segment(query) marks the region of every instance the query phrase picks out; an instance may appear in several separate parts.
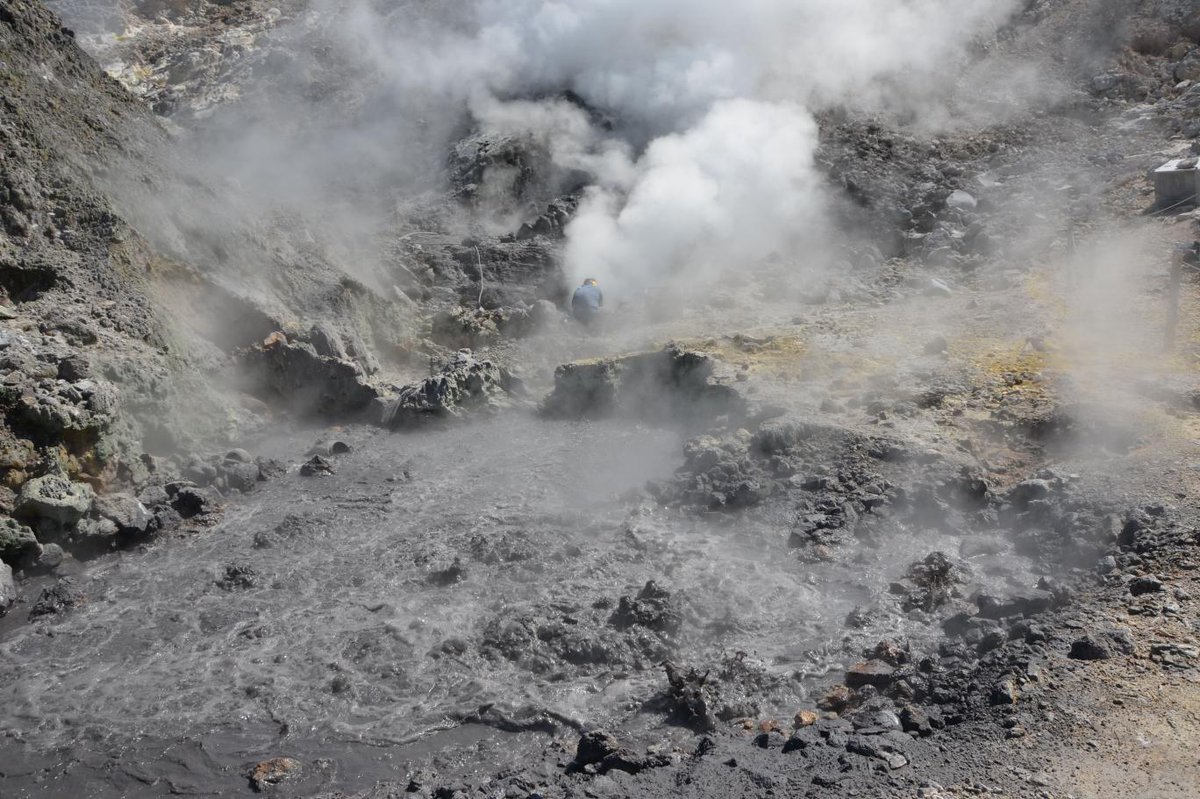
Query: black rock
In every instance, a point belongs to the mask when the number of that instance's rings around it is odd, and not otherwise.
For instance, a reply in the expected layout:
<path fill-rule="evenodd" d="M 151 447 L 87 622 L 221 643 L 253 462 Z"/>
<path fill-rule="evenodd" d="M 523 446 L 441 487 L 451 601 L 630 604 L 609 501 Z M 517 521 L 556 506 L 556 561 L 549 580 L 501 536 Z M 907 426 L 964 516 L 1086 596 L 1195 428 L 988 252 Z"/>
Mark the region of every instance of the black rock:
<path fill-rule="evenodd" d="M 1112 654 L 1108 647 L 1101 641 L 1091 636 L 1083 636 L 1073 642 L 1068 656 L 1073 659 L 1086 660 L 1101 660 L 1110 658 Z"/>
<path fill-rule="evenodd" d="M 300 467 L 300 475 L 308 477 L 311 476 L 326 476 L 334 474 L 336 471 L 332 463 L 319 455 L 315 455 Z"/>
<path fill-rule="evenodd" d="M 86 598 L 82 590 L 69 578 L 64 578 L 54 585 L 43 590 L 31 608 L 28 618 L 32 619 L 44 616 L 60 614 L 80 606 Z"/>
<path fill-rule="evenodd" d="M 221 472 L 225 479 L 227 487 L 245 493 L 254 488 L 261 478 L 259 467 L 256 463 L 250 462 L 227 462 L 221 467 Z"/>
<path fill-rule="evenodd" d="M 246 564 L 231 564 L 226 566 L 223 576 L 216 581 L 217 586 L 226 590 L 248 589 L 255 586 L 258 574 L 257 570 Z"/>
<path fill-rule="evenodd" d="M 619 742 L 614 736 L 602 730 L 596 730 L 582 734 L 579 740 L 575 759 L 575 765 L 582 766 L 598 763 L 607 757 L 616 753 L 620 748 Z"/>
<path fill-rule="evenodd" d="M 188 483 L 171 483 L 165 487 L 170 499 L 171 507 L 178 513 L 181 518 L 186 519 L 209 514 L 215 510 L 216 504 L 210 491 Z"/>
<path fill-rule="evenodd" d="M 1144 576 L 1133 579 L 1129 584 L 1129 590 L 1132 595 L 1138 596 L 1150 593 L 1162 592 L 1164 589 L 1163 583 L 1154 576 Z"/>

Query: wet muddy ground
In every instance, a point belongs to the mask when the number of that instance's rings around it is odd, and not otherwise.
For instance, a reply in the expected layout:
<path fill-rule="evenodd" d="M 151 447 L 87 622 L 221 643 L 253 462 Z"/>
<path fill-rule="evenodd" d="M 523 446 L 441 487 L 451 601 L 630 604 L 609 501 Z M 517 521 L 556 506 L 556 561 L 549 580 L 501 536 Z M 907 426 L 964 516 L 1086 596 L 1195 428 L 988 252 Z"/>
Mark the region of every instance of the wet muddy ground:
<path fill-rule="evenodd" d="M 746 515 L 698 514 L 662 507 L 643 491 L 647 481 L 667 479 L 682 462 L 680 434 L 630 421 L 554 422 L 517 411 L 445 429 L 398 434 L 363 428 L 340 433 L 352 451 L 332 458 L 335 474 L 305 478 L 297 470 L 313 434 L 263 444 L 262 450 L 294 464 L 287 475 L 229 503 L 220 526 L 180 540 L 83 564 L 74 578 L 87 599 L 75 612 L 30 624 L 12 613 L 3 640 L 3 729 L 8 730 L 6 784 L 17 796 L 40 795 L 60 780 L 68 794 L 90 784 L 96 796 L 245 787 L 245 766 L 279 751 L 328 765 L 309 773 L 304 785 L 359 789 L 395 775 L 396 759 L 496 738 L 561 736 L 597 726 L 646 727 L 662 715 L 643 708 L 663 691 L 662 660 L 701 665 L 746 658 L 756 686 L 728 716 L 785 716 L 815 700 L 880 629 L 904 625 L 918 638 L 936 631 L 886 612 L 865 630 L 847 630 L 844 621 L 857 606 L 875 606 L 912 561 L 958 542 L 944 531 L 892 524 L 886 551 L 848 549 L 820 565 L 798 557 L 788 533 L 787 507 L 767 507 Z M 1018 576 L 1011 563 L 977 579 L 1000 587 Z M 663 592 L 658 605 L 650 581 Z"/>

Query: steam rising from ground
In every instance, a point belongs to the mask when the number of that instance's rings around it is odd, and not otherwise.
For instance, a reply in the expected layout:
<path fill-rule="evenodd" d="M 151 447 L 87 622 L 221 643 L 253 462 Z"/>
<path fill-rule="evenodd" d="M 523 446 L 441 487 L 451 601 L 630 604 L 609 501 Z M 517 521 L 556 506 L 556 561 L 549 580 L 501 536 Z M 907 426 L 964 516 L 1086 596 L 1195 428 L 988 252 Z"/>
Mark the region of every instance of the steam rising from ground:
<path fill-rule="evenodd" d="M 812 164 L 819 138 L 812 111 L 837 106 L 914 114 L 929 108 L 952 87 L 971 43 L 1007 21 L 1017 4 L 1011 0 L 915 0 L 899 3 L 882 0 L 756 0 L 735 4 L 710 0 L 580 0 L 572 2 L 478 0 L 472 9 L 442 27 L 398 25 L 398 18 L 362 4 L 351 13 L 347 35 L 380 64 L 402 93 L 426 93 L 463 98 L 485 130 L 531 137 L 545 144 L 558 166 L 588 174 L 593 184 L 568 234 L 567 267 L 572 276 L 611 279 L 628 288 L 644 287 L 685 271 L 691 280 L 711 278 L 774 253 L 815 245 L 824 226 L 820 182 Z"/>
<path fill-rule="evenodd" d="M 963 76 L 980 48 L 1017 11 L 1017 0 L 686 0 L 476 0 L 458 5 L 415 0 L 316 0 L 309 10 L 270 36 L 274 49 L 241 88 L 242 100 L 218 109 L 196 138 L 198 172 L 205 182 L 224 178 L 207 231 L 270 224 L 279 210 L 297 218 L 306 241 L 329 242 L 329 257 L 364 282 L 387 288 L 364 244 L 395 222 L 386 209 L 410 201 L 441 168 L 450 144 L 469 127 L 542 145 L 562 175 L 590 188 L 567 234 L 566 265 L 569 278 L 592 276 L 629 293 L 686 275 L 700 285 L 776 253 L 821 264 L 830 226 L 814 157 L 820 141 L 813 114 L 841 108 L 890 114 L 908 122 L 945 123 L 964 95 Z M 178 203 L 179 229 L 194 227 L 203 214 L 193 193 Z M 169 229 L 161 217 L 171 199 L 156 195 L 143 228 Z M 185 258 L 204 260 L 193 248 L 179 248 Z M 1005 83 L 989 69 L 989 87 Z"/>

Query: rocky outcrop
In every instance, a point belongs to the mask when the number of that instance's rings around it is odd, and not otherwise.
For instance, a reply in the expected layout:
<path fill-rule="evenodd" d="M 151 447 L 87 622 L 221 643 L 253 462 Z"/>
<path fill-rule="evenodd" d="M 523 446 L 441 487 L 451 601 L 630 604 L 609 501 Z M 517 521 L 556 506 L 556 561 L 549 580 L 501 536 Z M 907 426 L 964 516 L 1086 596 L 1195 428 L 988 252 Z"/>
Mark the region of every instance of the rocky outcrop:
<path fill-rule="evenodd" d="M 540 409 L 542 415 L 551 418 L 579 419 L 623 415 L 687 427 L 712 425 L 720 416 L 731 422 L 744 418 L 748 411 L 747 403 L 733 388 L 716 383 L 713 379 L 714 363 L 708 356 L 672 345 L 661 351 L 617 358 L 569 363 L 556 368 L 554 390 L 543 402 Z"/>
<path fill-rule="evenodd" d="M 511 405 L 511 394 L 520 387 L 511 374 L 490 360 L 479 360 L 470 351 L 464 349 L 455 354 L 441 368 L 440 373 L 401 389 L 398 395 L 388 403 L 383 412 L 382 421 L 385 426 L 399 428 L 434 419 L 454 418 L 469 414 L 499 410 Z"/>
<path fill-rule="evenodd" d="M 367 381 L 364 369 L 356 362 L 341 356 L 344 351 L 331 345 L 326 337 L 318 338 L 327 354 L 323 354 L 311 343 L 291 339 L 281 332 L 277 332 L 242 353 L 242 362 L 248 371 L 254 392 L 268 399 L 268 403 L 298 414 L 341 418 L 363 412 L 377 398 L 378 393 Z"/>

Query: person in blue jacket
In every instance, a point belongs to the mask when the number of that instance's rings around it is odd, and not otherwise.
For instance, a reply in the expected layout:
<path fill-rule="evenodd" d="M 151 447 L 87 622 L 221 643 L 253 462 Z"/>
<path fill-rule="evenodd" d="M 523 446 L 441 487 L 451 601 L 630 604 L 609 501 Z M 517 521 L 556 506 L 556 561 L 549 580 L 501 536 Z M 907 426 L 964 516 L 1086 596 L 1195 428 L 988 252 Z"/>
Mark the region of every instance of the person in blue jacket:
<path fill-rule="evenodd" d="M 572 312 L 575 319 L 586 326 L 590 326 L 596 319 L 603 305 L 603 294 L 599 288 L 598 283 L 593 277 L 584 280 L 581 286 L 575 290 L 571 302 Z"/>

